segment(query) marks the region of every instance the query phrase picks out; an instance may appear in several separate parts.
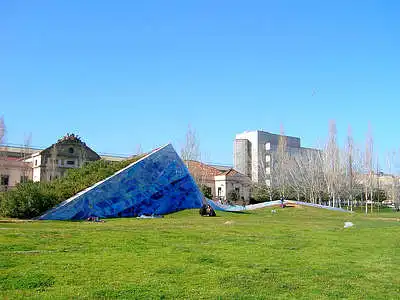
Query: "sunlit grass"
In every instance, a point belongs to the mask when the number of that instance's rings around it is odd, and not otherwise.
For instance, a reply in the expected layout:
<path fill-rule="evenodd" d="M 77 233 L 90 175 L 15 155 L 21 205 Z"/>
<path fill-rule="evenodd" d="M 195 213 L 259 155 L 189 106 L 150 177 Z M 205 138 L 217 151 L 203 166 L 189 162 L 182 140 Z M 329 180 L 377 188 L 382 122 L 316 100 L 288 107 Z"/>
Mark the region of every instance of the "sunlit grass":
<path fill-rule="evenodd" d="M 30 297 L 40 299 L 68 298 L 85 299 L 117 298 L 158 299 L 196 299 L 200 298 L 223 299 L 241 298 L 254 299 L 342 299 L 399 299 L 400 289 L 400 229 L 399 214 L 389 212 L 368 216 L 334 212 L 319 209 L 295 208 L 278 209 L 275 215 L 268 208 L 241 214 L 220 213 L 214 218 L 200 217 L 197 210 L 189 210 L 169 215 L 162 219 L 112 219 L 102 223 L 47 221 L 23 223 L 0 223 L 0 297 L 12 299 Z M 344 221 L 352 221 L 355 227 L 343 229 Z"/>

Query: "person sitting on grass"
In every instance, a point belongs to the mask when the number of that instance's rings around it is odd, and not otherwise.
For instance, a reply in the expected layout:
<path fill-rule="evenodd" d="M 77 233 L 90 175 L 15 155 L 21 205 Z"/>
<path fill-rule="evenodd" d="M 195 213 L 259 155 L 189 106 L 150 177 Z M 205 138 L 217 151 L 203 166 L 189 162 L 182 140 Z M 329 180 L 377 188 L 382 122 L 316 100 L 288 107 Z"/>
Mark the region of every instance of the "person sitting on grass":
<path fill-rule="evenodd" d="M 213 208 L 209 205 L 203 204 L 204 205 L 200 208 L 199 213 L 202 216 L 216 216 L 216 214 Z"/>
<path fill-rule="evenodd" d="M 199 214 L 202 216 L 207 216 L 208 214 L 207 209 L 207 205 L 205 204 L 203 204 L 199 211 Z"/>
<path fill-rule="evenodd" d="M 209 204 L 207 208 L 208 216 L 210 216 L 215 217 L 216 215 L 216 214 L 213 208 L 212 208 Z"/>

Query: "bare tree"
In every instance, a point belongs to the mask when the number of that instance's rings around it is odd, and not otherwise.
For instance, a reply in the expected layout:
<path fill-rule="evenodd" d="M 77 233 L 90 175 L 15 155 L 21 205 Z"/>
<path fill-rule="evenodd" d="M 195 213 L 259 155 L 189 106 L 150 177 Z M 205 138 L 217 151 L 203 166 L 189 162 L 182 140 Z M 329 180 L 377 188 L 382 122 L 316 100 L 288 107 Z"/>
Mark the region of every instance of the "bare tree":
<path fill-rule="evenodd" d="M 314 150 L 306 149 L 297 154 L 289 157 L 288 173 L 289 177 L 287 184 L 289 186 L 296 192 L 298 201 L 300 196 L 304 196 L 306 200 L 312 203 L 321 203 L 322 192 L 325 186 L 323 173 L 322 158 L 322 152 L 318 150 Z"/>
<path fill-rule="evenodd" d="M 287 150 L 287 139 L 284 133 L 284 129 L 282 125 L 281 126 L 280 134 L 279 136 L 277 150 L 275 154 L 272 159 L 273 159 L 273 165 L 274 185 L 279 189 L 280 197 L 285 199 L 286 193 L 286 187 L 288 176 L 287 168 L 288 166 L 288 158 L 289 156 Z"/>
<path fill-rule="evenodd" d="M 200 144 L 198 136 L 195 130 L 191 128 L 190 124 L 187 129 L 185 143 L 181 149 L 181 156 L 182 160 L 187 161 L 191 160 L 198 161 L 201 159 L 200 148 Z"/>
<path fill-rule="evenodd" d="M 370 198 L 371 206 L 371 211 L 372 213 L 373 201 L 373 183 L 374 185 L 373 178 L 374 174 L 373 172 L 374 168 L 373 163 L 373 149 L 374 145 L 373 140 L 371 127 L 369 124 L 366 140 L 365 156 L 364 165 L 364 169 L 366 173 L 367 178 L 365 180 L 365 212 L 367 215 L 368 211 L 368 198 Z"/>
<path fill-rule="evenodd" d="M 290 158 L 287 162 L 287 181 L 285 185 L 295 192 L 298 202 L 300 199 L 300 194 L 306 196 L 309 189 L 308 185 L 306 183 L 306 178 L 309 174 L 307 168 L 308 161 L 306 155 L 302 154 L 298 155 Z"/>
<path fill-rule="evenodd" d="M 348 157 L 348 153 L 347 153 L 345 148 L 341 150 L 339 147 L 339 155 L 338 174 L 336 182 L 336 188 L 338 200 L 337 202 L 340 208 L 342 207 L 342 201 L 349 198 L 349 189 L 350 191 L 347 175 L 348 170 L 349 166 L 347 161 Z"/>
<path fill-rule="evenodd" d="M 143 150 L 141 144 L 138 144 L 137 147 L 136 152 L 135 152 L 137 156 L 143 154 Z"/>
<path fill-rule="evenodd" d="M 339 163 L 340 165 L 339 156 L 339 152 L 337 144 L 337 132 L 335 120 L 331 120 L 329 127 L 329 136 L 328 141 L 325 147 L 324 156 L 324 175 L 328 193 L 329 195 L 329 205 L 332 205 L 332 207 L 336 207 L 337 187 L 337 181 L 339 177 Z"/>
<path fill-rule="evenodd" d="M 28 180 L 31 169 L 29 165 L 26 161 L 26 160 L 30 155 L 31 154 L 30 149 L 32 141 L 32 133 L 28 133 L 30 134 L 25 135 L 24 140 L 22 156 L 22 160 L 21 171 L 22 174 L 21 181 L 25 182 Z"/>
<path fill-rule="evenodd" d="M 388 198 L 392 200 L 393 203 L 398 204 L 399 193 L 398 178 L 396 178 L 395 173 L 395 168 L 397 156 L 396 150 L 392 150 L 394 151 L 388 153 L 386 158 L 387 170 L 391 179 L 390 183 L 386 187 L 386 191 Z"/>
<path fill-rule="evenodd" d="M 323 170 L 323 155 L 322 151 L 314 151 L 309 154 L 309 164 L 308 166 L 310 175 L 308 180 L 310 185 L 311 193 L 311 197 L 316 204 L 318 198 L 318 204 L 322 204 L 322 197 L 324 189 L 326 183 L 324 179 Z"/>
<path fill-rule="evenodd" d="M 3 145 L 5 142 L 6 126 L 4 121 L 4 117 L 2 115 L 0 118 L 0 145 Z"/>
<path fill-rule="evenodd" d="M 354 187 L 354 139 L 353 139 L 351 126 L 349 124 L 348 129 L 348 133 L 347 137 L 346 150 L 345 148 L 347 166 L 346 171 L 347 184 L 348 200 L 348 207 L 352 211 L 353 211 L 353 207 Z"/>

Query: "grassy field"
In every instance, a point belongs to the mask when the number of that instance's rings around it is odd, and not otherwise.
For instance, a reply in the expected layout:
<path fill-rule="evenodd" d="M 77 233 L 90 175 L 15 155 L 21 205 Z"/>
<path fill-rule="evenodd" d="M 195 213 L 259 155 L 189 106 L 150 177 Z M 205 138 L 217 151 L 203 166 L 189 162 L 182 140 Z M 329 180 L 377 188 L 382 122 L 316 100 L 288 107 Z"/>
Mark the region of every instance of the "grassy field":
<path fill-rule="evenodd" d="M 400 218 L 400 213 L 383 212 L 366 217 L 361 214 L 338 213 L 319 209 L 301 208 L 277 209 L 277 214 L 272 214 L 269 208 L 242 214 L 220 213 L 214 218 L 199 217 L 197 210 L 189 210 L 169 215 L 162 219 L 114 219 L 101 223 L 48 221 L 16 223 L 0 223 L 0 298 L 11 299 L 29 297 L 39 299 L 108 299 L 112 298 L 127 299 L 289 299 L 400 299 L 400 222 L 395 218 Z M 343 229 L 344 221 L 352 221 L 356 227 Z"/>

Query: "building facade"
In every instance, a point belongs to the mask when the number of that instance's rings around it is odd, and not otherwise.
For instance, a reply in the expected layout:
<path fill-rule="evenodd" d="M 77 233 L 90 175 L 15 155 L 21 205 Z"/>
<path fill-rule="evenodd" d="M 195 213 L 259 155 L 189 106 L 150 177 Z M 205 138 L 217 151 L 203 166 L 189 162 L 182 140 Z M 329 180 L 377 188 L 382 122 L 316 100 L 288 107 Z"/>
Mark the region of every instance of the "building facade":
<path fill-rule="evenodd" d="M 252 182 L 257 183 L 271 185 L 273 178 L 273 164 L 277 162 L 275 160 L 281 135 L 271 133 L 257 130 L 237 134 L 234 143 L 234 168 L 241 173 L 251 178 Z M 282 136 L 285 140 L 286 147 L 285 148 L 286 152 L 291 155 L 297 155 L 309 151 L 316 151 L 318 150 L 301 147 L 300 138 L 289 136 Z"/>
<path fill-rule="evenodd" d="M 68 169 L 81 167 L 84 163 L 94 161 L 101 159 L 99 155 L 73 134 L 68 134 L 49 147 L 41 151 L 32 154 L 32 156 L 24 161 L 31 163 L 32 170 L 32 179 L 34 182 L 41 181 L 50 181 L 64 176 L 65 173 Z"/>
<path fill-rule="evenodd" d="M 18 183 L 22 182 L 26 182 L 32 178 L 32 170 L 29 164 L 22 159 L 21 158 L 13 157 L 0 156 L 0 191 L 6 191 L 15 187 Z"/>
<path fill-rule="evenodd" d="M 252 183 L 249 177 L 245 175 L 240 173 L 232 168 L 232 169 L 224 172 L 219 175 L 215 176 L 215 184 L 216 196 L 217 200 L 224 201 L 230 201 L 234 192 L 234 197 L 241 205 L 244 200 L 247 203 L 249 203 L 251 195 L 251 187 Z"/>

